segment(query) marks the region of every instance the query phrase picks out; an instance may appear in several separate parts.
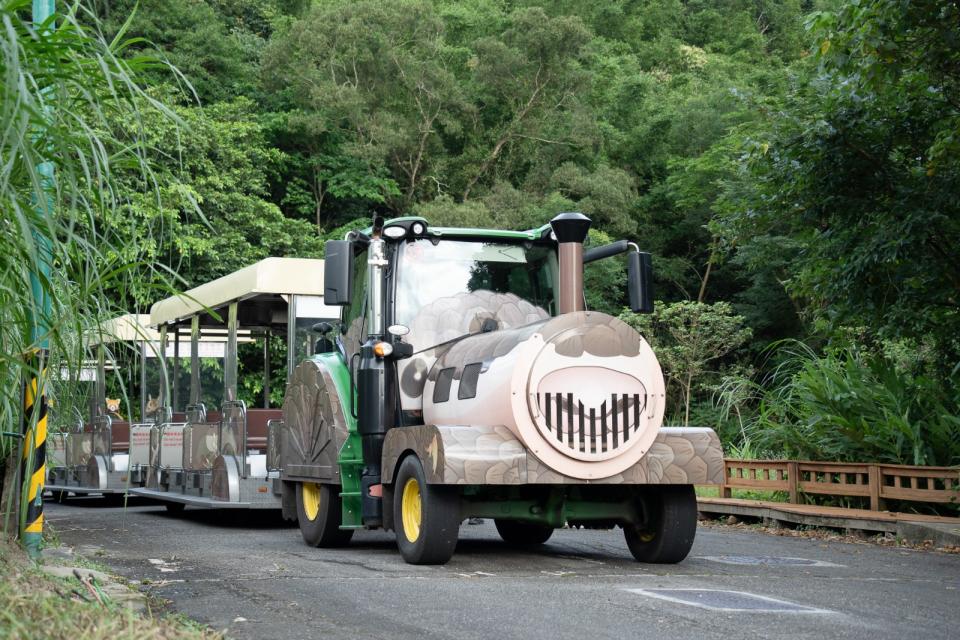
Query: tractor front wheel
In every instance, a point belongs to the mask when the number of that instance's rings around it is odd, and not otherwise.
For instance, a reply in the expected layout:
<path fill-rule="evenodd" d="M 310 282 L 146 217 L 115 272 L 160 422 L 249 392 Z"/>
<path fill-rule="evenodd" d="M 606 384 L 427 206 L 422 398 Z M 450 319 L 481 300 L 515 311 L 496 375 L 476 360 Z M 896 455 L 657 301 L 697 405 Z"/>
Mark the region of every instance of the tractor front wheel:
<path fill-rule="evenodd" d="M 460 521 L 458 493 L 450 487 L 426 484 L 423 466 L 414 454 L 404 459 L 398 470 L 393 494 L 394 524 L 399 551 L 406 562 L 412 564 L 444 564 L 452 557 L 457 543 Z"/>
<path fill-rule="evenodd" d="M 671 564 L 681 562 L 688 554 L 693 544 L 697 526 L 697 502 L 693 485 L 668 485 L 646 492 L 640 497 L 638 507 L 643 519 L 642 524 L 624 525 L 625 540 L 634 558 L 639 562 Z"/>
<path fill-rule="evenodd" d="M 531 547 L 545 543 L 553 534 L 554 528 L 550 526 L 514 520 L 495 519 L 495 525 L 500 536 L 509 545 L 519 547 Z"/>
<path fill-rule="evenodd" d="M 315 547 L 339 547 L 348 544 L 353 534 L 353 529 L 341 530 L 341 500 L 338 486 L 308 482 L 297 482 L 296 494 L 297 520 L 304 541 L 309 545 Z"/>

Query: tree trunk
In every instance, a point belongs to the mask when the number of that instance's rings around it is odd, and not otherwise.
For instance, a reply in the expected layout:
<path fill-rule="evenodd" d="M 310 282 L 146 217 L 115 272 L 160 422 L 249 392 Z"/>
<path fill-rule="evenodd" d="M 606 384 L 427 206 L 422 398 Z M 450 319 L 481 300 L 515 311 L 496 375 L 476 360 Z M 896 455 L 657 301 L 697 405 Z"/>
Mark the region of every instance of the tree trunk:
<path fill-rule="evenodd" d="M 315 200 L 315 217 L 318 233 L 322 235 L 323 231 L 321 215 L 322 206 L 325 196 L 325 191 L 323 187 L 323 181 L 320 177 L 317 172 L 315 172 L 313 189 Z"/>
<path fill-rule="evenodd" d="M 549 78 L 541 81 L 542 63 L 534 79 L 534 88 L 529 98 L 522 108 L 517 112 L 506 127 L 494 146 L 477 171 L 468 182 L 461 199 L 464 203 L 468 200 L 471 190 L 497 160 L 504 147 L 513 137 L 515 128 L 522 122 L 538 100 L 543 90 L 549 82 Z"/>
<path fill-rule="evenodd" d="M 712 265 L 714 261 L 716 253 L 716 249 L 714 245 L 711 249 L 706 268 L 699 292 L 697 301 L 700 303 L 704 302 L 707 284 L 712 270 Z"/>

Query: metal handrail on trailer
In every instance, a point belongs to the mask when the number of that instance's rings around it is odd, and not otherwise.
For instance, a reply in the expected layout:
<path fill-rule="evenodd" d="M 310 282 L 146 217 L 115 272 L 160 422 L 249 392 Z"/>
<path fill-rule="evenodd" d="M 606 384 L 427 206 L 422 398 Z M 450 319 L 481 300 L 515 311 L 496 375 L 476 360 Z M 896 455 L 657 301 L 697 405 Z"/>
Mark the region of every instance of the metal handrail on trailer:
<path fill-rule="evenodd" d="M 161 500 L 174 511 L 188 505 L 210 508 L 280 508 L 281 491 L 277 466 L 282 411 L 270 407 L 269 335 L 286 334 L 288 373 L 299 359 L 313 352 L 313 324 L 339 318 L 339 309 L 323 305 L 323 260 L 292 258 L 268 258 L 243 269 L 157 303 L 151 308 L 151 326 L 157 327 L 165 353 L 172 335 L 177 354 L 181 335 L 190 334 L 190 397 L 181 404 L 175 385 L 172 395 L 163 396 L 170 414 L 182 407 L 184 420 L 152 427 L 150 482 L 131 490 L 132 494 Z M 238 395 L 238 343 L 264 337 L 264 407 L 249 407 Z M 199 340 L 216 336 L 224 343 L 223 402 L 216 417 L 202 404 Z"/>
<path fill-rule="evenodd" d="M 140 416 L 146 412 L 146 360 L 159 335 L 148 327 L 150 317 L 145 314 L 127 314 L 103 322 L 85 333 L 83 338 L 86 348 L 96 349 L 97 356 L 94 377 L 96 388 L 92 401 L 90 421 L 86 422 L 78 413 L 78 420 L 72 429 L 53 434 L 51 439 L 53 455 L 49 466 L 47 489 L 59 500 L 71 493 L 78 495 L 100 494 L 105 496 L 125 493 L 131 479 L 129 475 L 130 462 L 131 434 L 137 423 L 115 418 L 107 413 L 105 392 L 107 371 L 105 350 L 108 345 L 115 343 L 130 343 L 137 348 L 141 381 Z"/>

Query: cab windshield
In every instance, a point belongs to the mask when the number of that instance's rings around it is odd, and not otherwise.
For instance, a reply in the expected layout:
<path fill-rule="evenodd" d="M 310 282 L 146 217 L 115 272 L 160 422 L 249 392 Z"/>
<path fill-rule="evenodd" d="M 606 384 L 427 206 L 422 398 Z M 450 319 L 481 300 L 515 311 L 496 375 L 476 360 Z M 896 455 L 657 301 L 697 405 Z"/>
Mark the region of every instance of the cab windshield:
<path fill-rule="evenodd" d="M 420 310 L 442 299 L 480 290 L 513 294 L 552 315 L 556 315 L 555 302 L 558 274 L 556 254 L 550 247 L 489 242 L 442 240 L 436 244 L 425 238 L 403 244 L 400 250 L 398 275 L 396 289 L 395 323 L 409 326 Z"/>

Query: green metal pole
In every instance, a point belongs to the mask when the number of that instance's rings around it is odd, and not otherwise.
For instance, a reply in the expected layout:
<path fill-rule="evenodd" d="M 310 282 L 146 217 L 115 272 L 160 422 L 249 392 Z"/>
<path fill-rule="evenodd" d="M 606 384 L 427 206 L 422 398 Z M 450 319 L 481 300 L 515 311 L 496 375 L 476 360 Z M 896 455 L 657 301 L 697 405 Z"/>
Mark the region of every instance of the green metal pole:
<path fill-rule="evenodd" d="M 37 248 L 37 263 L 30 277 L 32 298 L 30 343 L 33 348 L 27 364 L 28 376 L 24 398 L 24 428 L 22 481 L 26 489 L 26 506 L 24 516 L 20 520 L 20 539 L 30 557 L 37 560 L 40 556 L 43 524 L 43 507 L 42 498 L 45 476 L 45 454 L 47 430 L 46 357 L 49 345 L 46 337 L 51 306 L 48 291 L 51 268 L 52 252 L 50 239 L 39 233 L 34 237 Z M 41 221 L 52 215 L 54 167 L 52 162 L 39 163 L 37 170 L 40 177 L 41 189 L 35 199 Z M 55 13 L 55 0 L 32 0 L 32 20 L 35 27 L 39 27 Z M 52 21 L 49 28 L 54 29 Z"/>

